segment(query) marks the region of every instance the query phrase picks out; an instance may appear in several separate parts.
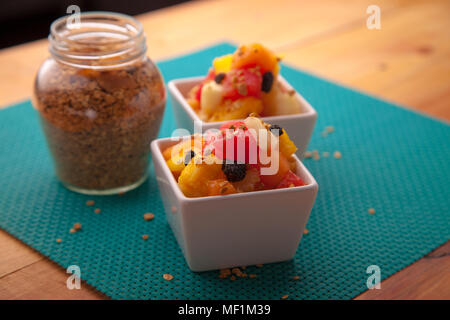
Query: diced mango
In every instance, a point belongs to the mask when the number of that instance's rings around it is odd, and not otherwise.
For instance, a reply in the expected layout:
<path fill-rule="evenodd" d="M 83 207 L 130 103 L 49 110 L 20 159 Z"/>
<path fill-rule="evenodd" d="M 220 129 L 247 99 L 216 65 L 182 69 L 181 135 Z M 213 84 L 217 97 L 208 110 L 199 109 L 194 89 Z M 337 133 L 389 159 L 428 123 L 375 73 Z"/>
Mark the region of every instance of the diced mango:
<path fill-rule="evenodd" d="M 285 130 L 283 128 L 283 132 L 284 133 L 279 136 L 279 149 L 282 154 L 287 158 L 289 158 L 292 154 L 296 152 L 298 148 L 296 147 L 294 143 L 289 137 Z"/>
<path fill-rule="evenodd" d="M 245 98 L 239 99 L 233 102 L 229 100 L 225 100 L 217 109 L 215 113 L 210 117 L 209 121 L 221 121 L 232 120 L 245 119 L 249 114 L 254 113 L 258 115 L 263 111 L 263 105 L 261 100 L 254 97 L 247 97 Z"/>
<path fill-rule="evenodd" d="M 170 159 L 172 155 L 176 155 L 180 153 L 184 153 L 187 151 L 191 150 L 191 147 L 196 147 L 194 148 L 200 150 L 203 148 L 204 142 L 201 137 L 197 136 L 197 137 L 192 136 L 190 139 L 184 139 L 180 142 L 170 147 L 165 149 L 163 152 L 163 156 L 166 161 Z"/>
<path fill-rule="evenodd" d="M 231 69 L 232 62 L 233 56 L 232 54 L 228 54 L 220 57 L 215 58 L 213 61 L 213 66 L 216 74 L 221 73 L 226 73 L 230 71 Z"/>
<path fill-rule="evenodd" d="M 185 167 L 183 154 L 178 154 L 177 155 L 170 158 L 166 161 L 167 165 L 174 176 L 177 180 L 179 176 L 184 169 Z"/>
<path fill-rule="evenodd" d="M 233 59 L 232 63 L 231 68 L 240 68 L 250 66 L 260 66 L 266 71 L 271 71 L 275 77 L 278 74 L 279 70 L 278 58 L 274 53 L 260 44 L 256 44 L 244 45 L 240 46 L 233 55 Z"/>
<path fill-rule="evenodd" d="M 224 179 L 218 179 L 214 180 L 208 181 L 207 186 L 208 184 L 209 194 L 207 194 L 211 196 L 220 195 L 224 195 L 236 193 L 236 190 L 233 185 L 228 180 Z"/>
<path fill-rule="evenodd" d="M 226 178 L 222 170 L 222 165 L 219 160 L 212 154 L 205 157 L 204 161 L 201 161 L 201 155 L 197 155 L 184 169 L 179 177 L 178 181 L 181 191 L 188 197 L 197 197 L 206 196 L 209 194 L 208 181 L 213 180 Z"/>

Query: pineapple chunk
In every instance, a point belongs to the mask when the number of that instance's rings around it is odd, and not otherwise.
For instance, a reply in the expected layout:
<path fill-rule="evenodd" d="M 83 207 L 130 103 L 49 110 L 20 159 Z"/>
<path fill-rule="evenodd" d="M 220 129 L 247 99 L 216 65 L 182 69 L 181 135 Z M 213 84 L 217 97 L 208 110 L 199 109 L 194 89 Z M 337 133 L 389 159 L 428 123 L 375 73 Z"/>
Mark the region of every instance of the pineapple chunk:
<path fill-rule="evenodd" d="M 293 92 L 288 92 L 282 89 L 278 83 L 275 87 L 275 84 L 272 89 L 268 94 L 264 93 L 262 98 L 264 105 L 264 116 L 288 115 L 291 114 L 301 113 L 301 105 L 296 96 Z"/>
<path fill-rule="evenodd" d="M 222 170 L 222 165 L 219 160 L 213 155 L 209 155 L 201 162 L 202 158 L 201 155 L 197 155 L 182 171 L 178 181 L 180 188 L 187 197 L 197 197 L 206 196 L 209 194 L 208 181 L 219 179 L 226 179 L 226 178 Z"/>
<path fill-rule="evenodd" d="M 230 71 L 231 69 L 232 62 L 233 56 L 232 54 L 228 54 L 220 57 L 215 58 L 213 61 L 213 65 L 216 74 L 221 73 L 226 73 Z"/>

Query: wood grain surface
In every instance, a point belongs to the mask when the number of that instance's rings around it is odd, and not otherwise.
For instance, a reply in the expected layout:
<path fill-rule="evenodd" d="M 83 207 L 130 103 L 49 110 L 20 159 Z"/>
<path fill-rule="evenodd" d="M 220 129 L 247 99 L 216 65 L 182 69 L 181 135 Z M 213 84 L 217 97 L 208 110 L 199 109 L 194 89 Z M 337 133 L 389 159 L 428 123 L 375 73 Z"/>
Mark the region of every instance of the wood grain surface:
<path fill-rule="evenodd" d="M 319 1 L 295 0 L 274 1 L 270 0 L 215 0 L 209 1 L 195 1 L 137 16 L 147 33 L 148 55 L 155 60 L 173 57 L 225 39 L 238 43 L 261 42 L 284 56 L 284 61 L 320 76 L 406 106 L 431 116 L 450 121 L 450 0 L 323 0 Z M 102 299 L 107 298 L 84 283 L 81 290 L 67 290 L 66 284 L 67 275 L 63 269 L 0 229 L 0 299 Z M 369 290 L 355 299 L 450 299 L 450 241 L 428 255 L 382 282 L 380 290 Z M 31 96 L 34 77 L 41 63 L 48 55 L 47 40 L 41 40 L 0 51 L 0 107 L 27 99 Z M 369 30 L 366 26 L 366 8 L 374 3 L 381 8 L 381 30 Z"/>

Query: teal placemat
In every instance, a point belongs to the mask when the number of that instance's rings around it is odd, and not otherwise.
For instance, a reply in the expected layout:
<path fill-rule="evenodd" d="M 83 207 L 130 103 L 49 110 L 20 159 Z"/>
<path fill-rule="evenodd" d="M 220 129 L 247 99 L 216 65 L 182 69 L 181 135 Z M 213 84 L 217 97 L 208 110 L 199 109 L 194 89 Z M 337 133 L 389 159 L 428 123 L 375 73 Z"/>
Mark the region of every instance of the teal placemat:
<path fill-rule="evenodd" d="M 319 183 L 318 197 L 307 226 L 309 233 L 303 239 L 294 259 L 289 262 L 267 265 L 261 268 L 249 267 L 246 272 L 258 274 L 256 279 L 245 278 L 234 281 L 218 278 L 218 272 L 194 273 L 189 270 L 166 221 L 152 166 L 148 183 L 124 196 L 89 197 L 70 192 L 61 186 L 53 175 L 52 165 L 38 121 L 36 113 L 28 101 L 0 112 L 0 227 L 64 267 L 78 264 L 83 279 L 110 297 L 120 299 L 277 299 L 289 293 L 289 299 L 349 299 L 366 290 L 366 268 L 370 265 L 379 265 L 383 279 L 414 262 L 450 238 L 450 129 L 448 125 L 285 66 L 281 70 L 286 79 L 309 100 L 319 114 L 315 132 L 309 147 L 324 152 L 340 151 L 343 158 L 323 157 L 318 161 L 305 159 L 306 164 Z M 159 63 L 165 80 L 205 74 L 215 56 L 235 51 L 230 44 L 220 44 L 185 56 Z M 159 136 L 168 136 L 176 126 L 169 103 Z M 82 223 L 82 231 L 69 235 L 69 230 L 76 221 Z M 321 134 L 323 128 L 330 125 L 336 129 L 325 138 Z M 144 221 L 143 214 L 150 211 L 157 217 L 152 221 Z M 175 276 L 170 282 L 161 278 L 165 272 Z M 95 207 L 85 206 L 87 199 L 95 199 Z M 368 214 L 368 208 L 375 208 L 376 214 Z M 150 234 L 146 242 L 140 237 L 144 234 Z M 92 211 L 97 207 L 102 209 L 99 215 Z M 293 275 L 300 275 L 299 281 L 292 280 Z"/>

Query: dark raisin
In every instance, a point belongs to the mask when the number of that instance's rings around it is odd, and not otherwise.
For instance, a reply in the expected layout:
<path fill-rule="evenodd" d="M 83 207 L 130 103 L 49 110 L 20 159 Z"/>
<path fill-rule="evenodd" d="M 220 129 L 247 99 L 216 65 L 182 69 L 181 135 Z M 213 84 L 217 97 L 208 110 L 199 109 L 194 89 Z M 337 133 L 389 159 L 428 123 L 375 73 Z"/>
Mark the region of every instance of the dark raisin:
<path fill-rule="evenodd" d="M 246 174 L 246 164 L 244 163 L 237 163 L 230 160 L 225 160 L 222 165 L 222 170 L 230 182 L 235 182 L 240 181 L 244 179 Z"/>
<path fill-rule="evenodd" d="M 271 132 L 278 136 L 281 136 L 283 133 L 283 129 L 278 125 L 271 125 L 269 129 Z"/>
<path fill-rule="evenodd" d="M 218 73 L 215 77 L 214 79 L 217 84 L 221 84 L 221 83 L 224 79 L 226 75 L 225 73 Z"/>
<path fill-rule="evenodd" d="M 262 82 L 262 85 L 261 90 L 264 92 L 268 93 L 271 89 L 273 84 L 274 78 L 273 73 L 269 71 L 263 74 Z"/>
<path fill-rule="evenodd" d="M 191 151 L 186 153 L 184 160 L 184 164 L 187 166 L 190 162 L 195 156 L 196 155 L 195 152 L 191 150 Z"/>

